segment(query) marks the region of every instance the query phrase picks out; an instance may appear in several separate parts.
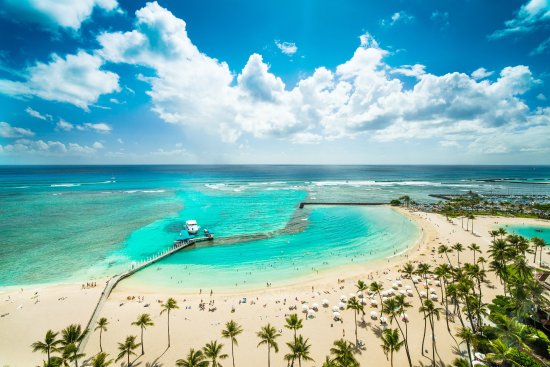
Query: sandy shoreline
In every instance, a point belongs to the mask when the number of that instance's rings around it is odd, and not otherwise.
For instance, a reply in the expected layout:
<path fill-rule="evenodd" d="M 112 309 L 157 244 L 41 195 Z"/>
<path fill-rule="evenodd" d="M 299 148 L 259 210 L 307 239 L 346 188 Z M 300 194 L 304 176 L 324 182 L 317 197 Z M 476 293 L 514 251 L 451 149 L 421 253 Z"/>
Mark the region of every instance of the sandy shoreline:
<path fill-rule="evenodd" d="M 447 260 L 430 251 L 441 244 L 462 243 L 465 247 L 475 241 L 485 252 L 490 242 L 488 231 L 497 226 L 526 224 L 549 226 L 550 222 L 525 218 L 477 217 L 474 224 L 475 235 L 462 229 L 459 219 L 450 223 L 441 215 L 413 212 L 401 208 L 397 209 L 419 225 L 422 231 L 420 240 L 406 252 L 385 260 L 329 270 L 298 279 L 290 284 L 260 289 L 215 290 L 212 297 L 207 289 L 198 295 L 198 290 L 158 291 L 125 287 L 123 281 L 115 290 L 100 314 L 110 320 L 109 330 L 103 335 L 104 349 L 112 356 L 116 355 L 116 345 L 128 335 L 139 335 L 139 328 L 130 325 L 140 313 L 148 312 L 156 324 L 145 331 L 145 354 L 136 362 L 158 362 L 165 366 L 173 366 L 176 359 L 183 358 L 191 347 L 200 348 L 208 341 L 216 339 L 228 346 L 227 340 L 222 340 L 220 334 L 224 323 L 232 318 L 243 326 L 244 332 L 239 338 L 239 346 L 236 350 L 236 361 L 239 366 L 256 366 L 266 364 L 266 350 L 255 348 L 258 342 L 255 332 L 268 321 L 281 331 L 282 336 L 279 340 L 280 353 L 271 357 L 275 365 L 283 365 L 282 358 L 287 351 L 285 343 L 290 340 L 291 332 L 283 327 L 285 315 L 291 313 L 288 307 L 297 306 L 297 312 L 301 312 L 301 302 L 321 304 L 323 299 L 329 299 L 330 308 L 320 308 L 315 318 L 304 322 L 304 328 L 300 331 L 312 343 L 312 356 L 317 363 L 303 363 L 304 366 L 320 365 L 334 340 L 344 336 L 352 341 L 354 329 L 352 311 L 342 311 L 343 323 L 333 321 L 331 307 L 338 304 L 340 296 L 353 292 L 356 279 L 362 279 L 370 283 L 372 278 L 383 282 L 387 290 L 399 275 L 397 271 L 406 261 L 422 261 L 434 265 Z M 98 287 L 83 290 L 81 284 L 25 286 L 22 291 L 17 287 L 0 289 L 0 315 L 4 315 L 0 320 L 0 366 L 36 366 L 42 363 L 43 355 L 31 352 L 30 343 L 41 339 L 48 329 L 59 330 L 71 323 L 86 323 L 101 292 L 104 280 L 96 280 Z M 365 324 L 359 328 L 359 337 L 368 347 L 357 359 L 366 365 L 388 365 L 375 332 L 380 329 L 380 322 L 369 317 L 372 306 L 366 305 Z M 407 298 L 415 306 L 409 310 L 410 330 L 413 334 L 410 347 L 415 365 L 429 362 L 428 358 L 421 356 L 420 349 L 423 321 L 417 310 L 420 305 L 419 299 Z M 441 359 L 450 364 L 456 356 L 453 351 L 454 342 L 447 332 L 444 321 L 437 324 L 436 334 Z M 171 315 L 172 347 L 166 351 L 166 315 L 160 315 L 160 301 L 169 297 L 175 297 L 181 307 Z M 99 351 L 98 335 L 93 334 L 84 351 L 90 357 Z M 485 287 L 486 302 L 490 300 L 500 289 L 492 274 L 494 289 Z M 395 355 L 395 366 L 407 364 L 404 351 Z M 472 255 L 469 250 L 460 255 L 462 261 L 469 261 Z M 206 305 L 206 311 L 198 310 L 202 300 Z M 137 301 L 137 297 L 144 297 L 143 303 Z M 546 254 L 542 257 L 548 262 L 550 257 Z M 128 296 L 136 296 L 135 300 L 129 301 Z M 453 253 L 450 261 L 457 261 Z M 217 311 L 209 312 L 214 306 Z M 403 280 L 403 285 L 411 282 Z M 242 304 L 243 297 L 248 301 Z M 343 283 L 337 279 L 346 279 Z"/>

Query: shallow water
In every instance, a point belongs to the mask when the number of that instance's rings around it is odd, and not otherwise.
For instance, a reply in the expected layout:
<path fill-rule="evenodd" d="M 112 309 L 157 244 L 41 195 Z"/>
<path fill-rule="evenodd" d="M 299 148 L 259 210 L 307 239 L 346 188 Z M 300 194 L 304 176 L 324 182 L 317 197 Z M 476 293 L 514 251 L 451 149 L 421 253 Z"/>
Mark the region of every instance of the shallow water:
<path fill-rule="evenodd" d="M 381 208 L 319 207 L 307 209 L 308 225 L 303 233 L 289 233 L 287 225 L 295 219 L 298 203 L 305 199 L 312 201 L 349 201 L 386 202 L 406 194 L 418 202 L 433 202 L 432 193 L 462 193 L 472 190 L 483 193 L 501 193 L 550 194 L 550 167 L 396 166 L 40 166 L 13 167 L 0 166 L 0 286 L 67 281 L 86 281 L 93 277 L 112 275 L 125 269 L 134 261 L 140 261 L 170 246 L 181 230 L 185 219 L 196 219 L 218 237 L 256 235 L 266 239 L 218 248 L 184 251 L 160 264 L 162 269 L 177 265 L 201 267 L 193 272 L 204 275 L 186 281 L 208 285 L 207 268 L 214 266 L 225 271 L 223 281 L 228 284 L 250 281 L 250 277 L 241 276 L 249 268 L 260 283 L 268 279 L 305 275 L 323 266 L 323 257 L 328 259 L 329 267 L 343 264 L 355 255 L 359 261 L 370 261 L 370 248 L 377 248 L 371 258 L 379 258 L 392 253 L 393 245 L 402 248 L 412 232 L 400 231 L 403 217 L 376 211 Z M 261 265 L 276 260 L 275 251 L 282 251 L 286 262 L 271 272 L 262 270 Z M 138 277 L 156 283 L 160 279 L 173 283 L 169 277 L 148 270 Z M 312 262 L 295 270 L 285 268 L 294 258 Z M 324 250 L 325 244 L 340 257 Z M 243 272 L 230 271 L 240 265 Z M 247 249 L 245 258 L 239 253 Z M 294 230 L 304 227 L 293 225 Z"/>

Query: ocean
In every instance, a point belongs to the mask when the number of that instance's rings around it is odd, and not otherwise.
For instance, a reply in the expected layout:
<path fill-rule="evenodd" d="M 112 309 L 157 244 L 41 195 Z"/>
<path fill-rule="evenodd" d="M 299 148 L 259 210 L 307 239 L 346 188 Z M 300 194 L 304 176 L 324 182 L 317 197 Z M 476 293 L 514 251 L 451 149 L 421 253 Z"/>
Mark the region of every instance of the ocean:
<path fill-rule="evenodd" d="M 232 238 L 231 244 L 184 250 L 137 274 L 131 281 L 161 287 L 210 288 L 288 280 L 352 262 L 357 263 L 386 258 L 404 250 L 418 239 L 419 229 L 406 218 L 387 207 L 314 206 L 298 209 L 300 201 L 350 201 L 383 202 L 406 195 L 418 202 L 435 202 L 429 194 L 462 193 L 470 191 L 497 194 L 550 194 L 550 166 L 323 166 L 233 165 L 185 166 L 160 165 L 156 166 L 0 166 L 0 287 L 57 282 L 83 282 L 96 277 L 112 275 L 125 269 L 134 261 L 140 261 L 172 245 L 180 232 L 186 219 L 195 219 L 219 238 Z"/>

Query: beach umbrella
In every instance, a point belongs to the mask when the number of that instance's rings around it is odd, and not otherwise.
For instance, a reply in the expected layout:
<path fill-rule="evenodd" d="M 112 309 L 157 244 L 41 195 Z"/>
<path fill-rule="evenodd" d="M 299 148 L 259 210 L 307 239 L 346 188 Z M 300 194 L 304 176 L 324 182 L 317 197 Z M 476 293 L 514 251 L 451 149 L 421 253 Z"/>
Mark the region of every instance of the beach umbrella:
<path fill-rule="evenodd" d="M 436 294 L 436 290 L 432 288 L 429 289 L 429 290 L 431 294 Z"/>
<path fill-rule="evenodd" d="M 365 296 L 363 292 L 358 291 L 357 293 L 357 297 L 360 298 L 364 298 L 364 296 Z"/>
<path fill-rule="evenodd" d="M 349 298 L 353 298 L 356 297 L 356 294 L 352 293 L 349 293 Z"/>
<path fill-rule="evenodd" d="M 376 319 L 378 317 L 378 313 L 375 311 L 371 311 L 370 316 L 372 319 Z"/>
<path fill-rule="evenodd" d="M 376 306 L 378 305 L 378 301 L 376 299 L 372 299 L 370 302 L 371 306 Z"/>
<path fill-rule="evenodd" d="M 438 279 L 435 283 L 436 286 L 440 286 L 441 284 L 441 283 Z"/>
<path fill-rule="evenodd" d="M 402 286 L 402 282 L 399 280 L 398 282 L 397 280 L 397 284 L 400 288 Z"/>
<path fill-rule="evenodd" d="M 339 320 L 340 318 L 340 313 L 336 311 L 337 312 L 333 312 L 333 316 L 335 320 Z"/>
<path fill-rule="evenodd" d="M 306 304 L 303 304 L 302 307 L 303 312 L 307 312 L 309 308 L 310 307 Z"/>
<path fill-rule="evenodd" d="M 398 285 L 397 283 L 393 283 L 392 286 L 393 289 L 397 290 L 399 286 Z"/>
<path fill-rule="evenodd" d="M 438 300 L 438 296 L 436 294 L 432 294 L 431 297 L 432 301 L 436 301 Z"/>
<path fill-rule="evenodd" d="M 317 310 L 319 307 L 320 306 L 316 303 L 312 304 L 312 307 L 310 307 L 314 310 Z"/>
<path fill-rule="evenodd" d="M 402 315 L 402 321 L 407 322 L 409 321 L 409 318 L 407 314 L 405 313 L 403 314 Z"/>
<path fill-rule="evenodd" d="M 313 317 L 315 314 L 316 313 L 315 310 L 311 309 L 307 312 L 308 317 Z"/>
<path fill-rule="evenodd" d="M 343 310 L 346 306 L 346 304 L 342 302 L 339 303 L 339 308 Z"/>
<path fill-rule="evenodd" d="M 361 299 L 361 303 L 362 305 L 366 305 L 367 303 L 368 302 L 364 299 Z"/>
<path fill-rule="evenodd" d="M 400 290 L 399 294 L 400 293 L 402 295 L 406 295 L 406 291 L 404 290 Z"/>
<path fill-rule="evenodd" d="M 322 304 L 325 308 L 326 307 L 329 305 L 329 301 L 327 299 L 323 299 Z"/>
<path fill-rule="evenodd" d="M 345 295 L 341 295 L 340 298 L 341 301 L 343 302 L 347 302 L 347 297 Z"/>
<path fill-rule="evenodd" d="M 384 296 L 383 298 L 382 296 L 382 300 L 383 302 L 387 301 L 388 297 Z"/>
<path fill-rule="evenodd" d="M 411 290 L 412 288 L 410 285 L 406 285 L 405 287 L 407 290 Z"/>
<path fill-rule="evenodd" d="M 380 320 L 381 324 L 386 324 L 387 322 L 387 321 L 386 317 L 382 316 L 381 318 L 380 316 Z"/>
<path fill-rule="evenodd" d="M 340 308 L 337 306 L 333 306 L 333 309 L 332 307 L 333 312 L 335 312 L 339 311 Z"/>

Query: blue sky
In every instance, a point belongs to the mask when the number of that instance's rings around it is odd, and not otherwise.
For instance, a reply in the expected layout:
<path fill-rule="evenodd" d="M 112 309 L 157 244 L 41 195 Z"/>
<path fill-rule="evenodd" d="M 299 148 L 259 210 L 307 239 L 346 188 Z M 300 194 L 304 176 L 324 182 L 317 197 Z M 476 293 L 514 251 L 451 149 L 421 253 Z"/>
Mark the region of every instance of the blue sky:
<path fill-rule="evenodd" d="M 550 0 L 472 1 L 413 0 L 357 1 L 224 1 L 0 0 L 0 164 L 65 163 L 278 163 L 389 164 L 548 164 L 550 160 L 550 68 Z"/>

